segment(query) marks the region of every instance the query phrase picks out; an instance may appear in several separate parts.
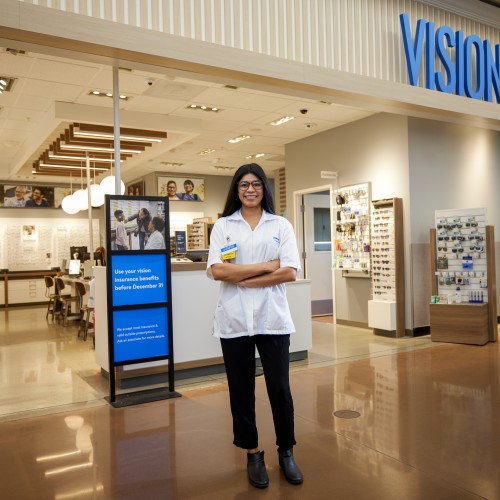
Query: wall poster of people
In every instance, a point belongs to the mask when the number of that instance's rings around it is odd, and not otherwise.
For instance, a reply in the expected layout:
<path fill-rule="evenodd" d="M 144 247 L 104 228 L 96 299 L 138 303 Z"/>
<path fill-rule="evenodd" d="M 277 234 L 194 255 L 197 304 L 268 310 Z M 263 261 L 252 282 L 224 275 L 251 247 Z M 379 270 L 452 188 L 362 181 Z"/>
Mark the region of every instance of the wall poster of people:
<path fill-rule="evenodd" d="M 126 189 L 128 195 L 131 196 L 144 196 L 145 194 L 145 189 L 144 184 L 145 184 L 143 180 L 142 180 L 129 184 L 127 184 Z"/>
<path fill-rule="evenodd" d="M 120 199 L 111 199 L 109 210 L 109 226 L 111 229 L 111 250 L 117 251 L 120 250 L 164 250 L 167 248 L 165 236 L 165 218 L 166 202 L 163 200 L 151 200 L 145 199 L 141 200 L 125 197 Z"/>
<path fill-rule="evenodd" d="M 71 190 L 70 186 L 55 186 L 19 184 L 17 185 L 11 184 L 0 185 L 0 207 L 7 208 L 60 208 L 62 200 L 66 195 L 70 194 Z"/>
<path fill-rule="evenodd" d="M 200 178 L 187 177 L 180 177 L 160 176 L 156 179 L 158 180 L 158 195 L 168 197 L 169 201 L 204 201 L 205 195 L 205 188 L 204 179 Z"/>

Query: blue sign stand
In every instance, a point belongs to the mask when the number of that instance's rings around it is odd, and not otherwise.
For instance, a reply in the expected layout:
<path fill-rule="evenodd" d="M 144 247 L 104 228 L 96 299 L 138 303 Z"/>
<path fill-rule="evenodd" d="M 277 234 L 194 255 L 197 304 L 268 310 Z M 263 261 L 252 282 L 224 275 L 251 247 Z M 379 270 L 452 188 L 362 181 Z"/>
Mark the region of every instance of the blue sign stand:
<path fill-rule="evenodd" d="M 170 254 L 168 199 L 163 197 L 144 197 L 106 195 L 106 234 L 108 254 L 107 270 L 108 330 L 110 393 L 108 400 L 115 408 L 181 396 L 174 389 L 174 372 Z M 168 359 L 168 388 L 163 388 L 116 394 L 116 367 Z"/>

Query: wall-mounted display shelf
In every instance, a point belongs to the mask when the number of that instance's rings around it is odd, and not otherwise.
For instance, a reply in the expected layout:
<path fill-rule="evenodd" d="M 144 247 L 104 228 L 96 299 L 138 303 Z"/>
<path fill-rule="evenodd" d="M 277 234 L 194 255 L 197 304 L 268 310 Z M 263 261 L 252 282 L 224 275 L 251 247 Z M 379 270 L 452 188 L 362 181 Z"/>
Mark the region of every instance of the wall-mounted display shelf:
<path fill-rule="evenodd" d="M 435 341 L 463 343 L 483 345 L 489 341 L 497 341 L 497 334 L 494 235 L 493 227 L 487 225 L 487 212 L 485 207 L 475 209 L 456 209 L 435 211 L 435 228 L 430 229 L 430 237 L 432 284 L 432 294 L 430 307 L 431 339 Z"/>
<path fill-rule="evenodd" d="M 402 337 L 405 333 L 405 298 L 404 275 L 404 245 L 402 200 L 398 198 L 373 201 L 371 237 L 371 259 L 372 299 L 368 304 L 368 312 L 369 326 L 373 328 L 375 334 L 393 337 Z"/>
<path fill-rule="evenodd" d="M 209 246 L 210 234 L 214 224 L 211 222 L 211 218 L 206 217 L 204 218 L 194 219 L 192 224 L 187 224 L 187 250 L 203 250 L 208 249 Z"/>
<path fill-rule="evenodd" d="M 340 188 L 334 192 L 336 202 L 336 206 L 333 212 L 334 219 L 332 224 L 335 229 L 335 242 L 333 268 L 342 269 L 344 277 L 359 277 L 370 278 L 370 211 L 371 189 L 370 182 Z"/>

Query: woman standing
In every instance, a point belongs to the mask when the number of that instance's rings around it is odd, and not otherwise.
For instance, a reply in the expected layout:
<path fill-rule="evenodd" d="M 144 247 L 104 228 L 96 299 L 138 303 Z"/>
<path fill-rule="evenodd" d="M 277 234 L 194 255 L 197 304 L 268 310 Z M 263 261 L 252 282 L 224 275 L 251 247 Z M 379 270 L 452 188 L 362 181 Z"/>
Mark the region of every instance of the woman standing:
<path fill-rule="evenodd" d="M 138 213 L 132 215 L 128 217 L 127 221 L 131 221 L 137 218 L 137 227 L 134 232 L 134 236 L 139 236 L 139 246 L 140 250 L 144 250 L 145 245 L 145 241 L 149 233 L 149 224 L 151 220 L 151 215 L 147 208 L 141 208 Z"/>
<path fill-rule="evenodd" d="M 240 167 L 233 177 L 222 216 L 215 224 L 211 234 L 207 271 L 208 276 L 222 282 L 213 327 L 214 335 L 220 338 L 228 381 L 235 445 L 247 450 L 247 470 L 250 483 L 257 488 L 266 488 L 269 482 L 264 460 L 264 451 L 259 451 L 255 412 L 255 347 L 259 352 L 272 411 L 280 466 L 287 480 L 293 484 L 303 483 L 302 473 L 294 461 L 293 447 L 296 443 L 294 433 L 294 407 L 289 382 L 289 356 L 290 334 L 295 331 L 286 297 L 285 283 L 294 281 L 301 267 L 293 228 L 287 220 L 274 213 L 274 205 L 269 183 L 263 169 L 254 163 Z"/>

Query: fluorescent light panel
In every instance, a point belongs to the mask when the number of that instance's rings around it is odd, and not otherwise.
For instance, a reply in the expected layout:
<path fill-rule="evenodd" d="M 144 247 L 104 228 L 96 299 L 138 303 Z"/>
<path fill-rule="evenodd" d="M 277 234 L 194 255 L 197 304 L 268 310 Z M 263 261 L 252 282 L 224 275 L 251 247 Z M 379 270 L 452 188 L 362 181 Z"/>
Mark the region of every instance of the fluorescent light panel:
<path fill-rule="evenodd" d="M 114 135 L 110 134 L 94 132 L 83 132 L 75 130 L 72 134 L 76 137 L 101 138 L 110 139 L 114 139 Z M 149 137 L 145 137 L 124 135 L 120 135 L 120 140 L 126 140 L 144 142 L 151 142 L 158 143 L 162 142 L 162 139 L 158 139 Z"/>
<path fill-rule="evenodd" d="M 53 168 L 64 169 L 81 170 L 85 167 L 81 166 L 78 166 L 62 165 L 47 163 L 41 162 L 39 164 L 40 167 Z M 110 169 L 107 168 L 97 167 L 92 167 L 92 170 L 106 171 Z"/>
<path fill-rule="evenodd" d="M 113 152 L 115 148 L 109 148 L 93 146 L 78 145 L 74 145 L 62 143 L 60 145 L 60 149 L 80 150 L 87 151 L 104 151 Z M 140 150 L 134 150 L 122 148 L 121 147 L 120 152 L 129 153 L 138 153 L 136 154 L 143 152 Z"/>
<path fill-rule="evenodd" d="M 248 139 L 252 137 L 248 135 L 241 135 L 232 139 L 228 140 L 229 143 L 237 143 Z"/>
<path fill-rule="evenodd" d="M 85 161 L 86 159 L 85 157 L 79 156 L 60 155 L 49 152 L 48 155 L 49 158 L 53 158 L 54 160 L 61 159 L 65 159 L 79 161 Z M 115 160 L 112 158 L 103 158 L 89 157 L 90 162 L 101 162 L 114 163 Z M 125 160 L 120 160 L 121 164 Z"/>
<path fill-rule="evenodd" d="M 189 109 L 214 112 L 217 113 L 221 111 L 223 111 L 219 108 L 205 105 L 201 105 L 191 104 L 186 107 L 188 109 Z"/>
<path fill-rule="evenodd" d="M 285 123 L 294 119 L 294 117 L 292 116 L 285 116 L 283 117 L 282 117 L 277 120 L 270 122 L 269 125 L 274 126 L 279 126 Z"/>

